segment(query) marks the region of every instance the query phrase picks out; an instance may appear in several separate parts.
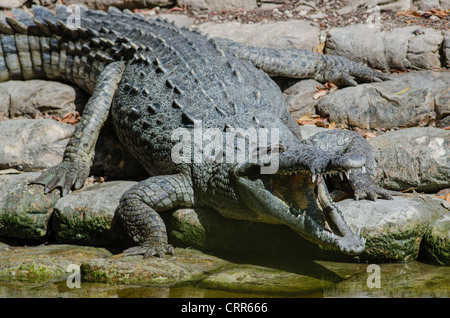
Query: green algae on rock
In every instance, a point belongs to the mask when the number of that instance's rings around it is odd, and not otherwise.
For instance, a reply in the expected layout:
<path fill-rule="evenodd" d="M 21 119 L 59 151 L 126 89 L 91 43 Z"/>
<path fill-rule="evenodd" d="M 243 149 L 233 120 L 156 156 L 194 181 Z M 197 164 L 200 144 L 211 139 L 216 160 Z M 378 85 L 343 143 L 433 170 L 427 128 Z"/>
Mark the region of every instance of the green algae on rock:
<path fill-rule="evenodd" d="M 67 268 L 71 264 L 81 265 L 82 262 L 92 258 L 106 257 L 112 254 L 105 249 L 93 247 L 54 244 L 56 245 L 46 245 L 22 247 L 9 247 L 2 250 L 0 254 L 0 281 L 51 281 L 65 279 L 70 273 L 67 272 Z"/>
<path fill-rule="evenodd" d="M 424 252 L 427 258 L 436 264 L 450 266 L 450 212 L 448 212 L 435 221 L 429 228 L 425 234 L 424 241 Z"/>
<path fill-rule="evenodd" d="M 114 237 L 111 228 L 115 210 L 119 202 L 120 196 L 136 182 L 128 181 L 112 181 L 110 182 L 96 185 L 72 192 L 59 200 L 55 206 L 53 216 L 53 227 L 55 234 L 56 240 L 61 243 L 101 246 L 113 243 Z"/>
<path fill-rule="evenodd" d="M 394 197 L 394 200 L 362 201 L 346 200 L 339 202 L 343 214 L 348 223 L 361 229 L 361 234 L 367 239 L 365 252 L 358 257 L 363 259 L 381 262 L 390 261 L 410 261 L 417 258 L 421 244 L 422 239 L 431 223 L 450 210 L 442 204 L 443 200 L 434 198 L 426 195 L 408 195 Z"/>
<path fill-rule="evenodd" d="M 118 256 L 88 260 L 81 265 L 81 273 L 84 281 L 91 282 L 150 285 L 159 285 L 168 286 L 180 283 L 197 280 L 209 273 L 220 269 L 231 264 L 229 262 L 213 256 L 204 254 L 196 250 L 175 248 L 175 256 L 167 256 L 163 258 L 154 257 L 144 260 L 142 256 Z"/>
<path fill-rule="evenodd" d="M 29 184 L 29 182 L 39 176 L 39 173 L 25 173 L 17 175 L 0 175 L 0 236 L 36 240 L 41 240 L 47 236 L 48 232 L 48 225 L 52 212 L 52 208 L 56 202 L 60 197 L 59 191 L 54 191 L 50 194 L 44 195 L 43 187 L 39 185 Z"/>

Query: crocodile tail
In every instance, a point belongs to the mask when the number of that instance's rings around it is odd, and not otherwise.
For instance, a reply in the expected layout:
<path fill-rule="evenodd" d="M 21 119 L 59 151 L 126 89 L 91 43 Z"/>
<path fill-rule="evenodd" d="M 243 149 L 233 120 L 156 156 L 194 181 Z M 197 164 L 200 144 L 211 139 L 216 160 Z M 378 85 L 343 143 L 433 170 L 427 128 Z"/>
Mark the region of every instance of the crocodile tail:
<path fill-rule="evenodd" d="M 106 64 L 119 60 L 128 60 L 136 57 L 136 46 L 125 42 L 121 37 L 113 33 L 105 34 L 104 30 L 95 27 L 87 19 L 76 21 L 77 16 L 68 7 L 61 5 L 56 5 L 56 14 L 44 7 L 34 5 L 31 12 L 20 9 L 12 9 L 13 17 L 4 17 L 0 19 L 0 83 L 9 80 L 47 79 L 58 80 L 62 79 L 75 84 L 91 94 L 99 74 Z M 89 10 L 81 6 L 77 6 L 78 13 L 78 19 Z M 107 13 L 95 11 L 88 11 L 94 15 L 103 15 Z"/>

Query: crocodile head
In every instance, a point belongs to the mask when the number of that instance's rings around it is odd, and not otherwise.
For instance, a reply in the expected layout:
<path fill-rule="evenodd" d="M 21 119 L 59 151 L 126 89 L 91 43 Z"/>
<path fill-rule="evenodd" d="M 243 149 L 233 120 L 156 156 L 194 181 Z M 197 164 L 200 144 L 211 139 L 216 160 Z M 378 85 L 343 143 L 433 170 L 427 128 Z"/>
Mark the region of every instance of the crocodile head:
<path fill-rule="evenodd" d="M 262 165 L 245 163 L 235 167 L 233 173 L 237 189 L 247 208 L 251 210 L 258 215 L 258 221 L 269 223 L 275 223 L 287 225 L 304 238 L 320 245 L 337 249 L 346 254 L 354 255 L 362 253 L 365 249 L 365 239 L 361 237 L 357 231 L 353 230 L 345 221 L 338 206 L 331 198 L 323 178 L 324 175 L 339 173 L 343 176 L 350 168 L 329 169 L 320 173 L 311 174 L 309 170 L 302 167 L 288 166 L 281 164 L 279 170 L 272 174 L 262 174 L 260 169 Z M 358 162 L 355 166 L 361 165 Z"/>

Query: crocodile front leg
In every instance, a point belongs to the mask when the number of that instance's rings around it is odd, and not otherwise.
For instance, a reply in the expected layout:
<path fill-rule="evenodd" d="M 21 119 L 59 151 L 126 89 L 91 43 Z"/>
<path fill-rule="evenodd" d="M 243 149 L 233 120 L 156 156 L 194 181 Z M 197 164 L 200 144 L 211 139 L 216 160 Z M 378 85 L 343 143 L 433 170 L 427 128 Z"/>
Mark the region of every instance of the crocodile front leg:
<path fill-rule="evenodd" d="M 375 185 L 373 181 L 375 174 L 376 164 L 371 146 L 365 139 L 356 132 L 343 130 L 331 130 L 316 134 L 307 139 L 306 143 L 317 147 L 321 149 L 338 155 L 342 161 L 350 161 L 354 158 L 361 158 L 366 162 L 362 168 L 351 169 L 347 174 L 347 177 L 354 194 L 356 200 L 367 198 L 368 199 L 375 200 L 379 197 L 386 199 L 392 199 L 392 195 L 399 195 L 399 192 L 386 190 Z"/>
<path fill-rule="evenodd" d="M 94 90 L 93 94 L 86 105 L 82 117 L 68 143 L 64 153 L 63 162 L 48 169 L 32 182 L 45 185 L 45 194 L 52 191 L 57 187 L 61 187 L 63 196 L 68 193 L 73 185 L 77 189 L 81 188 L 84 184 L 89 172 L 93 157 L 95 146 L 101 129 L 108 116 L 110 107 L 116 90 L 121 79 L 125 64 L 122 62 L 115 62 L 106 66 L 100 75 Z"/>
<path fill-rule="evenodd" d="M 297 49 L 287 49 L 261 48 L 244 45 L 224 38 L 214 38 L 213 41 L 222 49 L 233 54 L 239 58 L 248 61 L 271 76 L 283 76 L 295 78 L 311 78 L 323 83 L 330 82 L 342 86 L 355 86 L 359 82 L 378 82 L 389 79 L 388 75 L 376 71 L 368 67 L 362 63 L 355 62 L 343 57 L 331 55 L 323 55 L 312 51 Z"/>
<path fill-rule="evenodd" d="M 119 205 L 115 213 L 119 217 L 128 235 L 140 246 L 132 247 L 124 251 L 125 255 L 134 255 L 143 254 L 145 258 L 155 255 L 162 258 L 165 254 L 174 254 L 174 249 L 168 242 L 166 227 L 158 212 L 162 212 L 177 207 L 192 207 L 194 203 L 193 189 L 191 179 L 184 174 L 176 174 L 178 175 L 158 176 L 152 177 L 139 183 L 126 192 L 122 197 Z"/>

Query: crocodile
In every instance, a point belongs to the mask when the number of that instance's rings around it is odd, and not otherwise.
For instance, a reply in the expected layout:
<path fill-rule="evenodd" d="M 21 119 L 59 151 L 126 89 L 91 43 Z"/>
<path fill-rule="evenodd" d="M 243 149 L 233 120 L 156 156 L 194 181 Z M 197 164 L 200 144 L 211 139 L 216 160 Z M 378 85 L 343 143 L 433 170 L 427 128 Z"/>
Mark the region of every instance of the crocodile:
<path fill-rule="evenodd" d="M 163 19 L 147 19 L 141 14 L 110 7 L 107 12 L 78 8 L 75 12 L 63 5 L 56 5 L 55 13 L 41 6 L 33 6 L 31 10 L 13 9 L 13 16 L 0 19 L 0 81 L 39 78 L 64 81 L 77 85 L 91 95 L 73 134 L 69 140 L 61 163 L 44 171 L 33 183 L 44 185 L 44 194 L 59 188 L 62 196 L 81 188 L 89 174 L 96 142 L 102 126 L 110 115 L 120 141 L 148 172 L 150 177 L 141 181 L 123 194 L 115 213 L 134 245 L 125 249 L 125 255 L 163 256 L 174 253 L 174 247 L 169 244 L 166 227 L 159 213 L 183 207 L 209 208 L 228 218 L 258 222 L 286 225 L 307 240 L 349 254 L 361 254 L 365 248 L 365 240 L 356 229 L 347 224 L 338 205 L 331 198 L 329 188 L 339 180 L 350 186 L 356 199 L 392 199 L 393 192 L 377 187 L 373 182 L 375 163 L 370 144 L 356 132 L 337 129 L 319 133 L 303 140 L 298 124 L 288 111 L 280 89 L 270 77 L 279 75 L 296 78 L 313 78 L 321 82 L 331 82 L 341 86 L 388 80 L 389 75 L 371 69 L 365 65 L 337 56 L 319 54 L 309 50 L 256 48 L 221 38 L 212 38 L 195 30 L 177 27 Z M 224 152 L 217 149 L 202 157 L 212 140 L 198 137 L 212 134 L 234 155 L 224 160 Z M 251 132 L 258 132 L 258 141 L 250 146 Z"/>

